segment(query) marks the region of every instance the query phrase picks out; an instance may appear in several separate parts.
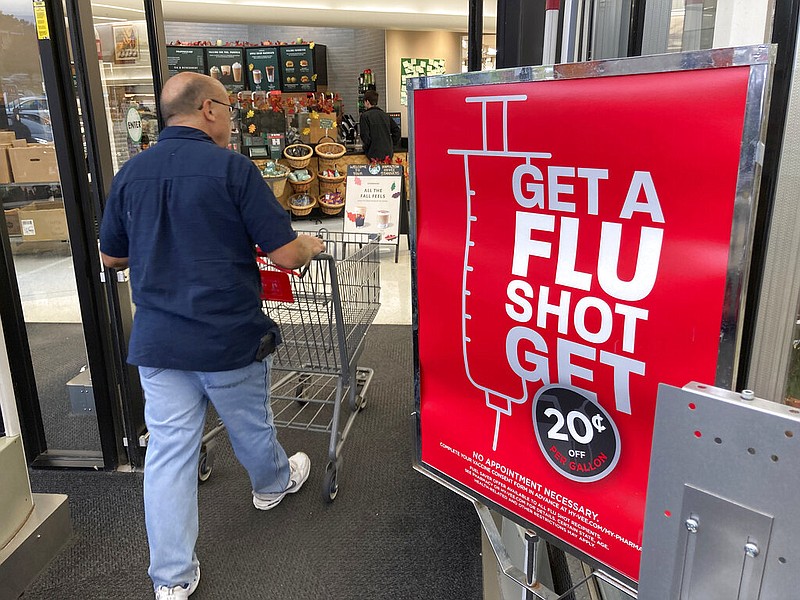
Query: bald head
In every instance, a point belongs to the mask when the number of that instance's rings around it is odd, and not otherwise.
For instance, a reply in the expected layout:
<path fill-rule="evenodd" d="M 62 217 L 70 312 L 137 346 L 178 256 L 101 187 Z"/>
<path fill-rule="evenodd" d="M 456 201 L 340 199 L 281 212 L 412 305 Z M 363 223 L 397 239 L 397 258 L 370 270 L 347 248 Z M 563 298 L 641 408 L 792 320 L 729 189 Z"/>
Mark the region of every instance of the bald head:
<path fill-rule="evenodd" d="M 196 73 L 185 72 L 177 74 L 169 79 L 163 87 L 160 103 L 162 115 L 167 125 L 173 125 L 179 121 L 194 120 L 198 116 L 198 110 L 206 99 L 211 98 L 227 97 L 227 93 L 223 85 L 218 81 L 208 76 Z"/>

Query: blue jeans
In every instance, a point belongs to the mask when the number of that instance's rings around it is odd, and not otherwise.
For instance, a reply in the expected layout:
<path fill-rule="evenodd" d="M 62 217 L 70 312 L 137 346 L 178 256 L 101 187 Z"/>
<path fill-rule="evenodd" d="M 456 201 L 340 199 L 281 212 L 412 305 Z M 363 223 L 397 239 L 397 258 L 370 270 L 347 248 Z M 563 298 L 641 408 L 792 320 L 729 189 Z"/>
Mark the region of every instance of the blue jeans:
<path fill-rule="evenodd" d="M 198 534 L 198 509 L 197 494 L 199 453 L 209 399 L 226 426 L 235 454 L 250 476 L 252 488 L 257 493 L 274 493 L 283 491 L 288 486 L 290 473 L 287 455 L 277 439 L 269 399 L 269 377 L 272 361 L 272 356 L 236 370 L 216 372 L 196 372 L 144 367 L 138 367 L 145 398 L 145 420 L 150 434 L 145 463 L 144 486 L 145 519 L 150 551 L 149 574 L 156 588 L 161 585 L 172 586 L 192 582 L 198 563 L 194 550 Z"/>

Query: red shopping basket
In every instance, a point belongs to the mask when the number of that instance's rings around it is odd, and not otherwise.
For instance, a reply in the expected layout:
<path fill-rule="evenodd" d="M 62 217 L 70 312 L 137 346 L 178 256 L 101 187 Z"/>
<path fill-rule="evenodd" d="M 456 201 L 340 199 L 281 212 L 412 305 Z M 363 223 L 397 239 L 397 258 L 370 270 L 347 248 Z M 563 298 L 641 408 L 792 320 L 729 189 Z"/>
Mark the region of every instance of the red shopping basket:
<path fill-rule="evenodd" d="M 275 301 L 293 303 L 294 297 L 289 275 L 300 276 L 298 272 L 280 267 L 268 261 L 265 255 L 259 250 L 257 253 L 257 260 L 259 268 L 262 286 L 261 299 L 267 301 Z"/>

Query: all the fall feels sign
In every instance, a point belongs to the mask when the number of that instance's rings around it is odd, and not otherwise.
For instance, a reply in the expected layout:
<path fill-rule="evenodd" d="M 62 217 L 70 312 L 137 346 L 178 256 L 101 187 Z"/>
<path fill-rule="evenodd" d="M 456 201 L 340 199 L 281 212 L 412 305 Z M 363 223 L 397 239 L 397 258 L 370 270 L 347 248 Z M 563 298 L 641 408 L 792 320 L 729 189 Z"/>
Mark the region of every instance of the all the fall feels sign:
<path fill-rule="evenodd" d="M 372 164 L 370 165 L 349 165 L 347 173 L 344 231 L 351 232 L 379 234 L 381 243 L 399 244 L 400 203 L 402 192 L 403 166 L 399 165 Z"/>
<path fill-rule="evenodd" d="M 421 463 L 635 581 L 638 576 L 652 431 L 658 383 L 715 382 L 748 82 L 748 66 L 712 70 L 416 90 L 413 99 L 413 145 L 416 186 Z M 443 135 L 439 122 L 444 106 L 451 122 L 461 124 Z"/>

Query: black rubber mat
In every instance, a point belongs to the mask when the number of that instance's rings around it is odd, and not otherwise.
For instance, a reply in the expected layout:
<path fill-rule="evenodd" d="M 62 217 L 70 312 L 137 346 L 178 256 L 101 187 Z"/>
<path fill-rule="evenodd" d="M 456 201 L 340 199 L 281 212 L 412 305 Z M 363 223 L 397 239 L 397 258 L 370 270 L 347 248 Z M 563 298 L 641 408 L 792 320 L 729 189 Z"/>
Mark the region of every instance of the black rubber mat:
<path fill-rule="evenodd" d="M 203 579 L 192 600 L 242 598 L 280 600 L 327 599 L 371 599 L 478 600 L 482 597 L 480 527 L 471 504 L 412 470 L 413 442 L 410 415 L 413 409 L 413 385 L 411 331 L 409 326 L 372 326 L 360 365 L 375 368 L 375 376 L 367 396 L 367 405 L 354 424 L 345 445 L 338 498 L 331 504 L 324 504 L 321 495 L 328 435 L 280 429 L 279 436 L 289 453 L 304 449 L 312 458 L 312 473 L 304 488 L 267 513 L 253 509 L 246 473 L 233 457 L 226 436 L 222 437 L 212 476 L 200 489 L 201 532 L 197 548 Z M 31 475 L 34 491 L 68 493 L 75 533 L 69 544 L 25 593 L 24 599 L 135 599 L 152 597 L 147 576 L 147 547 L 142 515 L 141 474 L 35 471 Z"/>
<path fill-rule="evenodd" d="M 82 324 L 67 323 L 27 323 L 26 327 L 32 359 L 48 448 L 53 451 L 66 450 L 101 451 L 96 414 L 73 410 L 67 382 L 74 378 L 87 363 Z"/>

